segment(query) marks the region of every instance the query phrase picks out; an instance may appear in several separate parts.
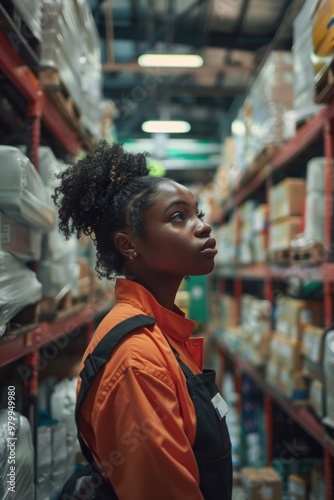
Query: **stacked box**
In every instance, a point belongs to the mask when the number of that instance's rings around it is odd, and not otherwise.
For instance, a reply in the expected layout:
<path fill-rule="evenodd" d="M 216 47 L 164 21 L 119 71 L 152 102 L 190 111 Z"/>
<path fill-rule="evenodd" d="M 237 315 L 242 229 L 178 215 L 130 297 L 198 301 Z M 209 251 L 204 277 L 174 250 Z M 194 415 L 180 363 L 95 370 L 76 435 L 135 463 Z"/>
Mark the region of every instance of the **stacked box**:
<path fill-rule="evenodd" d="M 311 241 L 324 242 L 325 232 L 325 183 L 326 161 L 326 157 L 315 157 L 308 161 L 307 165 L 306 186 L 305 226 L 304 235 L 306 241 Z M 333 167 L 332 169 L 332 181 L 334 184 Z"/>
<path fill-rule="evenodd" d="M 262 500 L 266 499 L 275 500 L 282 500 L 282 478 L 270 467 L 266 467 L 264 468 L 242 468 L 240 475 L 241 482 L 246 492 L 247 499 L 252 500 Z"/>
<path fill-rule="evenodd" d="M 311 473 L 311 483 L 310 500 L 326 500 L 326 483 L 323 469 L 317 466 L 313 466 Z"/>
<path fill-rule="evenodd" d="M 80 116 L 81 124 L 93 135 L 99 138 L 101 112 L 100 105 L 102 98 L 102 78 L 100 44 L 96 26 L 86 0 L 43 0 L 41 63 L 43 69 L 51 68 L 56 70 L 61 83 L 69 94 Z"/>
<path fill-rule="evenodd" d="M 276 324 L 275 331 L 270 344 L 270 357 L 266 373 L 267 381 L 276 387 L 289 398 L 295 400 L 308 400 L 308 395 L 309 381 L 304 372 L 303 361 L 303 354 L 306 348 L 305 345 L 304 331 L 307 323 L 311 321 L 315 324 L 321 324 L 323 317 L 323 308 L 321 303 L 316 302 L 291 299 L 286 297 L 281 299 L 277 302 L 276 315 Z M 306 346 L 312 349 L 310 342 L 306 340 Z"/>
<path fill-rule="evenodd" d="M 294 500 L 308 500 L 308 481 L 304 478 L 298 475 L 290 475 L 288 479 L 288 492 L 289 498 L 293 499 Z"/>
<path fill-rule="evenodd" d="M 243 348 L 243 355 L 250 361 L 257 365 L 262 365 L 268 357 L 270 348 L 271 336 L 272 338 L 271 320 L 272 306 L 270 301 L 258 299 L 252 296 L 247 295 L 243 295 L 241 302 L 241 334 L 243 341 L 242 350 Z"/>
<path fill-rule="evenodd" d="M 318 417 L 323 418 L 323 400 L 324 388 L 322 378 L 322 367 L 324 352 L 324 329 L 312 324 L 305 324 L 303 327 L 303 335 L 302 339 L 301 352 L 303 356 L 303 373 L 310 381 L 310 387 L 309 404 Z M 321 376 L 321 380 L 319 380 L 319 373 Z"/>
<path fill-rule="evenodd" d="M 238 212 L 236 209 L 232 214 L 232 215 L 228 223 L 222 225 L 216 230 L 215 234 L 217 241 L 217 247 L 219 251 L 216 260 L 216 264 L 224 264 L 235 263 L 237 259 L 238 236 L 239 230 L 239 217 Z"/>
<path fill-rule="evenodd" d="M 254 220 L 254 229 L 255 233 L 253 242 L 254 252 L 254 263 L 264 263 L 266 260 L 266 254 L 268 246 L 268 228 L 269 204 L 261 204 L 255 209 Z"/>
<path fill-rule="evenodd" d="M 269 189 L 269 215 L 270 221 L 274 221 L 292 216 L 300 216 L 303 214 L 305 195 L 305 179 L 285 178 L 282 182 Z"/>
<path fill-rule="evenodd" d="M 247 200 L 242 206 L 240 210 L 241 226 L 240 237 L 240 241 L 239 262 L 243 264 L 248 264 L 254 261 L 253 251 L 254 235 L 254 222 L 255 202 L 251 200 Z"/>
<path fill-rule="evenodd" d="M 302 215 L 304 211 L 305 191 L 305 181 L 302 179 L 287 178 L 280 183 L 269 190 L 269 217 L 271 222 L 269 229 L 269 249 L 276 250 L 289 248 L 291 242 L 302 229 Z"/>

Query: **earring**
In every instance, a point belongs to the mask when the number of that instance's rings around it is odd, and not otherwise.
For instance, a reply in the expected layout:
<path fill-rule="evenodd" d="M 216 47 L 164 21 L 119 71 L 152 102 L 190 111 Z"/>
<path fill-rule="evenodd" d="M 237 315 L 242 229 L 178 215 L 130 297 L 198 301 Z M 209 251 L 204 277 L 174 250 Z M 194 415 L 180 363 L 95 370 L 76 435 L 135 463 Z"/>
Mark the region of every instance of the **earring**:
<path fill-rule="evenodd" d="M 136 251 L 134 251 L 133 254 L 134 259 L 136 256 L 137 258 L 137 254 L 138 255 Z"/>

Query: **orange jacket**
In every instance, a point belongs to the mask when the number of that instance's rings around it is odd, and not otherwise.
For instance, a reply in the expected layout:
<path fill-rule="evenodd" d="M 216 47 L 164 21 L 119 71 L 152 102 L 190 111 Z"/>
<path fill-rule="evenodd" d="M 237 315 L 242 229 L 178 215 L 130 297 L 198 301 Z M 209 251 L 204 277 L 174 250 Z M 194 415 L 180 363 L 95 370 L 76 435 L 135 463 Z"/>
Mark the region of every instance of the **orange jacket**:
<path fill-rule="evenodd" d="M 200 372 L 203 345 L 200 339 L 189 339 L 196 323 L 186 318 L 175 305 L 175 312 L 162 307 L 146 289 L 138 284 L 125 279 L 118 279 L 116 285 L 116 304 L 98 327 L 84 355 L 84 359 L 109 330 L 121 321 L 137 314 L 144 314 L 156 317 L 157 323 L 149 329 L 143 326 L 140 333 L 131 334 L 117 346 L 111 359 L 97 376 L 82 406 L 80 425 L 82 433 L 100 468 L 111 482 L 120 500 L 203 500 L 199 488 L 199 475 L 196 461 L 192 449 L 196 434 L 196 417 L 194 407 L 188 393 L 185 378 L 165 337 L 179 353 L 181 358 L 195 374 Z M 78 389 L 81 381 L 79 377 Z"/>

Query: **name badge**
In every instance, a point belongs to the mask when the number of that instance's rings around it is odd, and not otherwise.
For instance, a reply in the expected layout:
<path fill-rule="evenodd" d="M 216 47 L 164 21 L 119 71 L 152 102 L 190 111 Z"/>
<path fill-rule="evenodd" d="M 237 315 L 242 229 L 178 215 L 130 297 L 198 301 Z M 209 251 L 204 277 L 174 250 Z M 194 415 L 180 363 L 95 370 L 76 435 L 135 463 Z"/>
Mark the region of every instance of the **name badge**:
<path fill-rule="evenodd" d="M 217 414 L 220 420 L 221 420 L 225 417 L 229 410 L 228 406 L 225 401 L 219 393 L 217 393 L 211 400 Z"/>

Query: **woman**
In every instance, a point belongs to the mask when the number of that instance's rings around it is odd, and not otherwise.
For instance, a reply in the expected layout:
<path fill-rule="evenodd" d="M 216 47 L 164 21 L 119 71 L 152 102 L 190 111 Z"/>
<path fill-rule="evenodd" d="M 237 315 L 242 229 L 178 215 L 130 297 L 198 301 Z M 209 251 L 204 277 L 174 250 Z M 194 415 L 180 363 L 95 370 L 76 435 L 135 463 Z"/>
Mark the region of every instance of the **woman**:
<path fill-rule="evenodd" d="M 184 317 L 174 303 L 176 293 L 183 278 L 187 275 L 207 274 L 213 270 L 216 249 L 210 226 L 203 221 L 203 214 L 199 212 L 193 194 L 183 186 L 169 179 L 149 176 L 145 154 L 129 154 L 119 145 L 109 146 L 102 142 L 94 152 L 60 174 L 61 183 L 53 197 L 59 209 L 60 229 L 67 238 L 72 234 L 89 234 L 97 247 L 97 273 L 107 279 L 121 275 L 116 282 L 116 304 L 100 324 L 83 358 L 82 366 L 95 373 L 85 397 L 81 399 L 80 390 L 90 378 L 81 372 L 78 385 L 80 405 L 77 415 L 81 434 L 99 469 L 112 487 L 116 498 L 123 500 L 219 500 L 229 500 L 232 496 L 231 447 L 225 420 L 227 408 L 214 383 L 214 372 L 201 374 L 201 343 L 190 338 L 196 323 Z M 92 360 L 91 353 L 98 345 L 101 357 L 105 357 L 103 368 L 97 368 L 99 355 Z M 134 318 L 140 322 L 124 329 L 125 325 Z"/>

